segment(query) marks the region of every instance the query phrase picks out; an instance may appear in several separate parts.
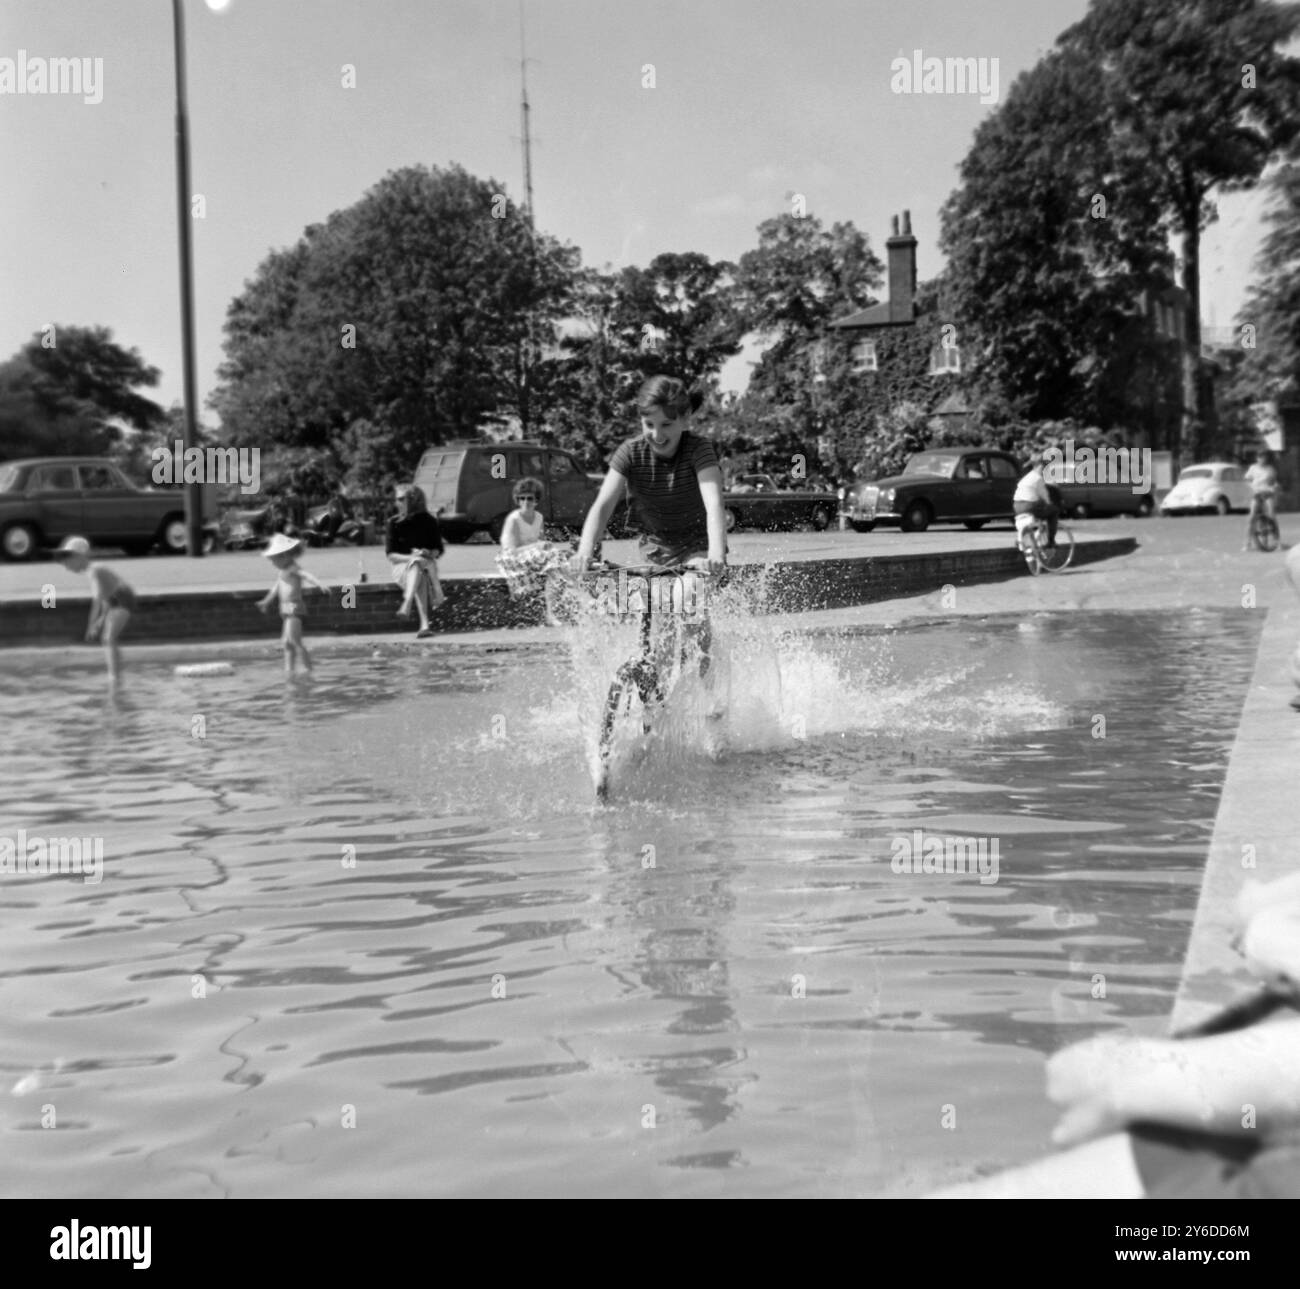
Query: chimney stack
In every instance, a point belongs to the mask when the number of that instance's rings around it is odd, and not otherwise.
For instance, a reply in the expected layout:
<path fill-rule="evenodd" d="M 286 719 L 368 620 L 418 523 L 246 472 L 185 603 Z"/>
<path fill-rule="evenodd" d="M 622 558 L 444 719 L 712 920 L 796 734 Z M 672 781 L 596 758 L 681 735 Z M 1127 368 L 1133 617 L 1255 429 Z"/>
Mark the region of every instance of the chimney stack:
<path fill-rule="evenodd" d="M 892 218 L 892 235 L 887 241 L 889 296 L 889 322 L 912 322 L 915 316 L 914 301 L 917 286 L 916 253 L 917 240 L 912 234 L 909 211 L 904 210 L 902 217 L 902 231 L 900 235 L 898 215 Z"/>

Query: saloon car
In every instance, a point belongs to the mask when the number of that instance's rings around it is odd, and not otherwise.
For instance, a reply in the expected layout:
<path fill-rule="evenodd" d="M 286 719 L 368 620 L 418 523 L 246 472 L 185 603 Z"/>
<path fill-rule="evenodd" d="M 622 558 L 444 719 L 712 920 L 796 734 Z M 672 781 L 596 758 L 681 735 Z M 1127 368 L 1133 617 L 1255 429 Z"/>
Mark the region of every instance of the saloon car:
<path fill-rule="evenodd" d="M 143 555 L 157 544 L 165 553 L 182 554 L 187 548 L 184 490 L 142 488 L 133 484 L 111 460 L 91 457 L 45 457 L 0 462 L 0 551 L 6 559 L 17 561 L 35 558 L 41 551 L 55 549 L 67 536 L 82 535 L 93 545 L 120 548 L 130 555 Z M 215 493 L 204 488 L 204 529 L 209 538 L 215 531 Z"/>
<path fill-rule="evenodd" d="M 1010 520 L 1013 514 L 1013 497 L 1018 481 L 1025 471 L 1015 457 L 1002 451 L 978 448 L 932 449 L 914 454 L 899 475 L 854 485 L 845 496 L 845 509 L 852 528 L 865 533 L 879 524 L 897 524 L 905 532 L 923 531 L 933 523 L 963 523 L 968 529 L 978 529 L 992 520 Z"/>

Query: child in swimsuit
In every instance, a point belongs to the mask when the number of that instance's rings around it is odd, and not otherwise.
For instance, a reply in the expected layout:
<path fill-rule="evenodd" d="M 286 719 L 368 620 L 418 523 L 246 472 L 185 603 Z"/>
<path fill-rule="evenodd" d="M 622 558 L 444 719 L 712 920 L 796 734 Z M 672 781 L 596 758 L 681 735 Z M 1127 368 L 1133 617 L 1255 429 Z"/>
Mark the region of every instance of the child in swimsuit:
<path fill-rule="evenodd" d="M 119 684 L 121 663 L 119 641 L 137 601 L 133 588 L 113 570 L 102 564 L 92 563 L 89 557 L 90 547 L 86 538 L 75 536 L 66 539 L 55 554 L 55 558 L 74 573 L 87 572 L 92 590 L 91 612 L 85 640 L 92 642 L 99 636 L 104 646 L 110 687 L 115 690 Z"/>
<path fill-rule="evenodd" d="M 302 548 L 300 540 L 277 533 L 262 553 L 279 572 L 279 577 L 268 593 L 258 604 L 264 613 L 278 597 L 283 624 L 282 640 L 285 657 L 285 671 L 288 676 L 295 672 L 297 659 L 301 658 L 305 670 L 310 673 L 312 669 L 311 660 L 303 642 L 303 621 L 306 615 L 304 582 L 324 592 L 329 587 L 296 564 Z"/>

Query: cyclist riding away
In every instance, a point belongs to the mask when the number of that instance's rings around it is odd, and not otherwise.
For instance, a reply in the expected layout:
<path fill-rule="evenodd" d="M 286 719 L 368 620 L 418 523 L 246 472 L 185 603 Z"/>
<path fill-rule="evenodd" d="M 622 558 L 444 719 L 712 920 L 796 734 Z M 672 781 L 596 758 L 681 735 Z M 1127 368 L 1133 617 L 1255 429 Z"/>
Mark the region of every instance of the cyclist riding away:
<path fill-rule="evenodd" d="M 1269 451 L 1261 447 L 1256 454 L 1256 462 L 1246 472 L 1245 479 L 1252 489 L 1252 506 L 1247 520 L 1246 543 L 1242 550 L 1250 550 L 1253 544 L 1255 515 L 1260 511 L 1270 519 L 1275 520 L 1275 497 L 1278 486 L 1278 476 Z"/>
<path fill-rule="evenodd" d="M 1055 454 L 1044 450 L 1032 458 L 1030 470 L 1019 481 L 1013 497 L 1013 509 L 1017 519 L 1017 532 L 1024 550 L 1024 533 L 1026 524 L 1017 517 L 1023 515 L 1045 520 L 1048 528 L 1047 549 L 1055 549 L 1057 524 L 1060 508 L 1053 499 L 1052 492 L 1046 480 L 1044 470 L 1055 458 Z"/>

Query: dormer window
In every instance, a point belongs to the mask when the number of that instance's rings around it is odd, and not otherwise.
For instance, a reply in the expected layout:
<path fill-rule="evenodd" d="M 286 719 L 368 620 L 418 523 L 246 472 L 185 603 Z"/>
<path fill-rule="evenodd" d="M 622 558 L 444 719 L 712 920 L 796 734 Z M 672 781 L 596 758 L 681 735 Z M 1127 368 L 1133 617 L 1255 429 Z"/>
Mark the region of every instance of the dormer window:
<path fill-rule="evenodd" d="M 852 370 L 853 374 L 859 374 L 878 371 L 878 358 L 875 340 L 862 340 L 853 345 L 852 352 L 853 365 Z"/>
<path fill-rule="evenodd" d="M 960 349 L 956 346 L 947 347 L 940 345 L 931 350 L 930 374 L 934 375 L 943 374 L 958 374 L 961 370 Z"/>

